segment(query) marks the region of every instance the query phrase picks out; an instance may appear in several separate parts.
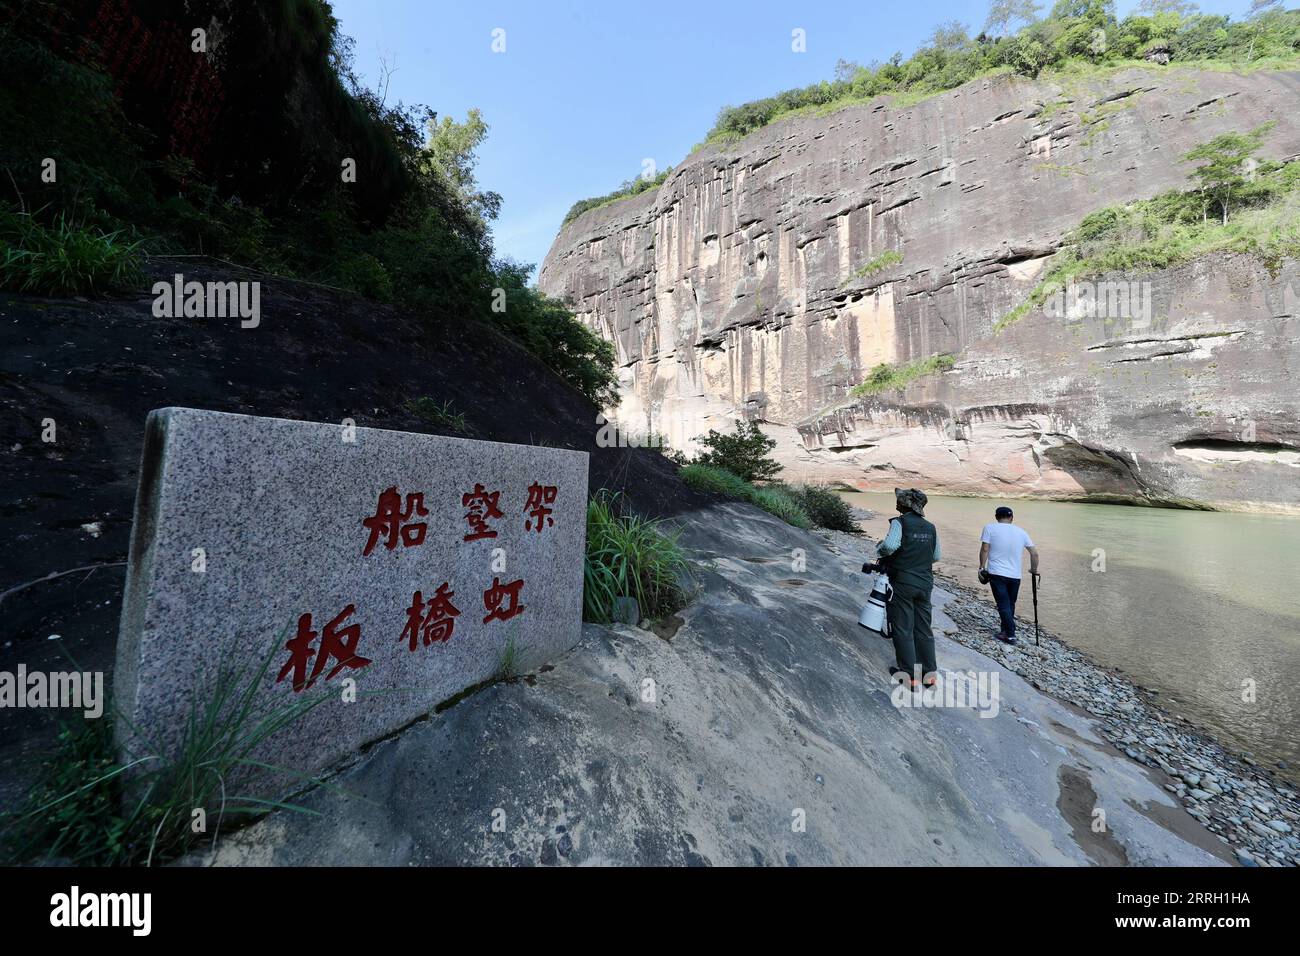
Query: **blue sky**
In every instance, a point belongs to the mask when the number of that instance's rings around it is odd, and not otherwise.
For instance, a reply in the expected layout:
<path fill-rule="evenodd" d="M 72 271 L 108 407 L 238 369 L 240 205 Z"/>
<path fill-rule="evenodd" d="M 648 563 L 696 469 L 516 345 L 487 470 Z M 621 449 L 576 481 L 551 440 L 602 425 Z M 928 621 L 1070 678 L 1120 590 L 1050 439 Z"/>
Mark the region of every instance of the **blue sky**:
<path fill-rule="evenodd" d="M 917 49 L 938 23 L 956 18 L 978 31 L 989 4 L 955 0 L 807 2 L 752 0 L 742 3 L 604 0 L 518 0 L 506 2 L 392 0 L 333 0 L 342 31 L 355 39 L 356 73 L 372 88 L 379 78 L 381 58 L 393 68 L 387 100 L 426 104 L 441 114 L 463 119 L 468 109 L 479 107 L 491 129 L 478 157 L 478 182 L 504 196 L 503 210 L 493 229 L 497 253 L 539 265 L 574 200 L 608 192 L 641 171 L 643 159 L 652 159 L 658 169 L 677 163 L 703 138 L 721 108 L 832 77 L 838 58 L 864 63 Z M 1249 0 L 1202 0 L 1203 11 L 1243 16 Z M 805 30 L 807 52 L 791 52 L 791 31 Z M 493 30 L 504 30 L 505 52 L 492 52 Z M 1121 15 L 1136 7 L 1136 0 L 1119 0 Z"/>

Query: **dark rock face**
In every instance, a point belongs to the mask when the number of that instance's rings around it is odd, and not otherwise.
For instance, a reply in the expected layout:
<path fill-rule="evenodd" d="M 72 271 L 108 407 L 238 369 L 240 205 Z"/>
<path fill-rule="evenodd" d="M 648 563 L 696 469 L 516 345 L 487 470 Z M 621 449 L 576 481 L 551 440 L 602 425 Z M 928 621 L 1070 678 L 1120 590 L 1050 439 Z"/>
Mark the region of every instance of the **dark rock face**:
<path fill-rule="evenodd" d="M 105 74 L 124 118 L 147 133 L 142 161 L 192 161 L 223 193 L 268 211 L 324 193 L 339 183 L 339 164 L 321 157 L 352 157 L 366 173 L 355 180 L 351 197 L 368 220 L 381 222 L 410 185 L 399 154 L 380 133 L 373 120 L 348 99 L 329 62 L 332 18 L 326 5 L 298 0 L 275 4 L 240 3 L 235 0 L 188 0 L 183 4 L 133 0 L 66 0 L 57 4 L 0 3 L 0 23 L 69 60 L 88 64 Z M 37 207 L 54 196 L 27 192 L 28 202 Z M 202 49 L 193 33 L 202 29 Z"/>
<path fill-rule="evenodd" d="M 1277 121 L 1263 151 L 1274 159 L 1300 154 L 1299 73 L 1219 74 L 1151 67 L 1088 80 L 1037 82 L 1006 76 L 976 82 L 910 107 L 870 105 L 778 122 L 729 147 L 707 147 L 686 159 L 660 189 L 588 212 L 561 231 L 539 274 L 542 291 L 571 298 L 583 319 L 616 344 L 623 367 L 621 418 L 630 426 L 659 431 L 677 448 L 730 417 L 763 418 L 781 434 L 784 460 L 815 475 L 877 488 L 919 474 L 940 490 L 1106 497 L 1286 509 L 1300 505 L 1292 457 L 1299 414 L 1287 377 L 1296 360 L 1297 282 L 1293 263 L 1274 276 L 1244 260 L 1215 260 L 1161 275 L 1112 277 L 1139 283 L 1140 308 L 1081 329 L 1076 315 L 1035 313 L 1000 334 L 994 325 L 1028 296 L 1064 235 L 1095 209 L 1188 184 L 1185 152 L 1221 133 Z M 901 362 L 942 352 L 961 355 L 958 368 L 890 401 L 848 402 L 846 393 L 880 362 Z"/>

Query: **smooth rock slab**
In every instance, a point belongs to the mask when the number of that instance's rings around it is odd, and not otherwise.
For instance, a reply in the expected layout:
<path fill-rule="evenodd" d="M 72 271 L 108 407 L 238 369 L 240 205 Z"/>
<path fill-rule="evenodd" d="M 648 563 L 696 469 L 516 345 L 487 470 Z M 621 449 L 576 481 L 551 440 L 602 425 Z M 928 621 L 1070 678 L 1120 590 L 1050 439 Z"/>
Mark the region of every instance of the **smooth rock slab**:
<path fill-rule="evenodd" d="M 177 752 L 192 707 L 203 708 L 221 660 L 267 667 L 256 688 L 255 710 L 260 713 L 319 696 L 320 703 L 256 751 L 255 758 L 281 768 L 311 774 L 427 713 L 437 704 L 500 673 L 508 661 L 518 671 L 570 649 L 580 639 L 588 456 L 582 452 L 166 407 L 150 414 L 147 424 L 114 679 L 119 743 L 127 756 Z M 277 773 L 248 777 L 244 792 L 284 789 L 288 779 Z"/>

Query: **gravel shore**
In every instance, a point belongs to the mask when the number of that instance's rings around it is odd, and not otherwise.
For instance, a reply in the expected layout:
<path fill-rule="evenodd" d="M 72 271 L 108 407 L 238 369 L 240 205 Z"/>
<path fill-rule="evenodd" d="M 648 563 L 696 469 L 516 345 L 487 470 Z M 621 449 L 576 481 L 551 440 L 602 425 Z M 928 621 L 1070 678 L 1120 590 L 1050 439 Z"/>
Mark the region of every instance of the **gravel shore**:
<path fill-rule="evenodd" d="M 1095 719 L 1099 732 L 1121 752 L 1149 769 L 1158 783 L 1180 800 L 1187 812 L 1233 850 L 1239 863 L 1246 866 L 1300 866 L 1300 803 L 1293 785 L 1246 755 L 1229 750 L 1184 718 L 1172 715 L 1157 703 L 1155 692 L 1134 683 L 1117 669 L 1104 668 L 1045 630 L 1040 633 L 1041 644 L 1034 644 L 1032 619 L 1021 628 L 1019 645 L 1012 647 L 992 639 L 998 628 L 997 612 L 990 596 L 940 574 L 936 579 L 935 604 L 951 622 L 951 626 L 936 614 L 936 630 L 1002 665 L 1048 695 L 1085 711 Z M 821 531 L 839 551 L 867 559 L 875 554 L 875 543 L 869 536 Z"/>

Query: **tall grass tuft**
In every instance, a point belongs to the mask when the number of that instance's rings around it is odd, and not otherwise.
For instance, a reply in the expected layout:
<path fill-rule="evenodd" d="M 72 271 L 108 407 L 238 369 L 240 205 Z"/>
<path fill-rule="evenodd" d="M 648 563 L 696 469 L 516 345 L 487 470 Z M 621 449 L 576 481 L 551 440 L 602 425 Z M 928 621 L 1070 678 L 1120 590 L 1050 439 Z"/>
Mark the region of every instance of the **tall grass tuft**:
<path fill-rule="evenodd" d="M 635 598 L 644 617 L 662 617 L 681 607 L 685 600 L 682 579 L 690 569 L 684 552 L 678 543 L 678 534 L 662 530 L 660 522 L 624 512 L 620 495 L 601 490 L 588 502 L 586 554 L 584 569 L 584 620 L 606 624 L 612 622 L 615 599 L 625 596 Z"/>
<path fill-rule="evenodd" d="M 455 405 L 449 399 L 440 403 L 427 395 L 404 402 L 403 408 L 410 413 L 437 427 L 447 428 L 464 434 L 468 431 L 465 414 L 457 411 Z"/>
<path fill-rule="evenodd" d="M 517 679 L 520 673 L 522 660 L 522 651 L 513 632 L 508 638 L 506 644 L 498 658 L 497 670 L 495 675 L 496 679 L 503 681 L 513 681 Z"/>
<path fill-rule="evenodd" d="M 140 255 L 141 240 L 128 239 L 123 230 L 108 232 L 89 226 L 75 224 L 70 217 L 60 212 L 48 227 L 28 214 L 15 214 L 7 211 L 0 214 L 0 287 L 15 291 L 51 295 L 90 294 L 127 289 L 141 282 Z"/>
<path fill-rule="evenodd" d="M 260 746 L 328 698 L 328 693 L 295 695 L 295 700 L 268 708 L 256 706 L 256 695 L 281 640 L 277 641 L 261 661 L 231 661 L 227 655 L 219 661 L 208 684 L 192 705 L 180 745 L 173 756 L 162 757 L 163 748 L 138 728 L 132 728 L 143 742 L 143 752 L 120 757 L 114 747 L 111 719 L 100 719 L 61 733 L 58 747 L 24 808 L 5 822 L 7 851 L 19 862 L 58 859 L 81 865 L 146 865 L 180 856 L 205 838 L 214 842 L 226 821 L 246 819 L 276 808 L 310 812 L 292 804 L 237 792 L 250 774 L 269 773 L 301 778 L 305 784 L 319 782 L 295 771 L 263 763 L 254 756 Z M 207 818 L 205 832 L 196 834 L 192 825 L 199 808 Z"/>
<path fill-rule="evenodd" d="M 813 527 L 814 522 L 807 510 L 799 492 L 778 482 L 760 487 L 746 481 L 725 469 L 697 462 L 685 465 L 679 470 L 679 477 L 690 487 L 754 504 L 791 525 L 806 529 Z"/>
<path fill-rule="evenodd" d="M 719 494 L 739 500 L 752 501 L 754 486 L 726 469 L 698 463 L 689 463 L 680 469 L 679 476 L 687 485 L 698 490 Z"/>
<path fill-rule="evenodd" d="M 780 484 L 754 488 L 751 500 L 759 507 L 789 524 L 804 529 L 812 529 L 813 522 L 796 496 L 787 488 Z"/>

